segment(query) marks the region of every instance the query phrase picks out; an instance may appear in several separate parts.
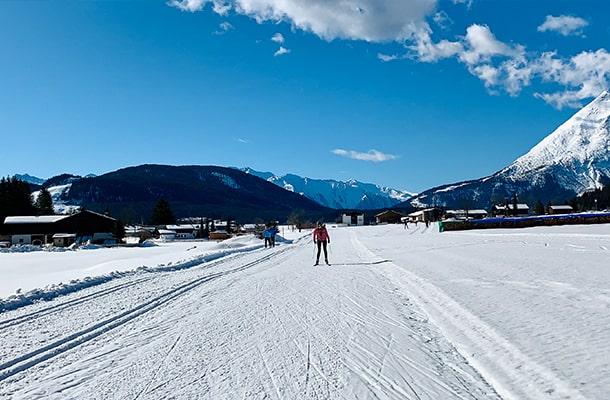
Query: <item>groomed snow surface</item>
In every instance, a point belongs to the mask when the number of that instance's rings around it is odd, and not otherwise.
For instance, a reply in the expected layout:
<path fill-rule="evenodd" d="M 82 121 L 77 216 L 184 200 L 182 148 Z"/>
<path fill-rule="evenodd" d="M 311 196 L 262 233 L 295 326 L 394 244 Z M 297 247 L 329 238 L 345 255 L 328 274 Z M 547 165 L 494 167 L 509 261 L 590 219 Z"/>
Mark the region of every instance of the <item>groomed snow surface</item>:
<path fill-rule="evenodd" d="M 315 266 L 311 231 L 294 232 L 285 227 L 275 248 L 264 248 L 261 241 L 249 235 L 219 243 L 203 241 L 160 243 L 153 247 L 0 253 L 0 378 L 0 399 L 435 399 L 606 399 L 610 390 L 610 225 L 540 227 L 524 229 L 450 232 L 438 233 L 437 225 L 412 224 L 357 227 L 329 227 L 331 237 L 330 266 Z"/>

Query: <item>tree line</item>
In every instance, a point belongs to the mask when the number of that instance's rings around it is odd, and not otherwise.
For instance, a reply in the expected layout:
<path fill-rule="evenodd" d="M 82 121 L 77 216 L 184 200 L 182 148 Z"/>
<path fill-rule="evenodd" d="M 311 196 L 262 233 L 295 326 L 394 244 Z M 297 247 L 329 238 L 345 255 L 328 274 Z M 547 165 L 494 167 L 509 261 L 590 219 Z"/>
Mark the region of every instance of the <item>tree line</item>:
<path fill-rule="evenodd" d="M 33 199 L 30 186 L 27 182 L 14 178 L 2 178 L 0 181 L 0 219 L 2 220 L 7 216 L 49 215 L 54 215 L 52 197 L 47 188 L 42 187 L 36 200 Z"/>

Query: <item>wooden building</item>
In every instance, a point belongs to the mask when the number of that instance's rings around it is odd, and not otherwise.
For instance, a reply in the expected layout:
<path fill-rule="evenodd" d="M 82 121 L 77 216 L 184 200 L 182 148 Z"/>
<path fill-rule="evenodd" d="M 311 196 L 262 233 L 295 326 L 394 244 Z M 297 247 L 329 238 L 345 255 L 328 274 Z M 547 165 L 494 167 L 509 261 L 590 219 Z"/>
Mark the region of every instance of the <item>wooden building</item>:
<path fill-rule="evenodd" d="M 73 242 L 70 235 L 74 234 L 74 241 L 84 242 L 88 240 L 94 243 L 102 243 L 112 237 L 112 232 L 117 219 L 88 210 L 84 210 L 78 213 L 66 215 L 28 216 L 7 216 L 0 228 L 0 239 L 10 241 L 12 245 L 26 244 L 43 245 L 56 243 L 60 245 Z M 54 234 L 56 238 L 61 240 L 54 241 Z"/>
<path fill-rule="evenodd" d="M 376 222 L 377 224 L 386 223 L 392 224 L 395 223 L 401 223 L 401 218 L 404 216 L 401 213 L 393 210 L 387 210 L 375 215 Z"/>
<path fill-rule="evenodd" d="M 494 205 L 492 211 L 494 216 L 498 217 L 507 216 L 519 216 L 521 217 L 529 215 L 530 207 L 526 204 L 522 204 L 520 203 L 516 205 L 516 212 L 513 203 L 503 204 Z"/>
<path fill-rule="evenodd" d="M 547 208 L 547 213 L 551 215 L 558 214 L 570 214 L 574 212 L 572 206 L 568 205 L 549 205 Z"/>

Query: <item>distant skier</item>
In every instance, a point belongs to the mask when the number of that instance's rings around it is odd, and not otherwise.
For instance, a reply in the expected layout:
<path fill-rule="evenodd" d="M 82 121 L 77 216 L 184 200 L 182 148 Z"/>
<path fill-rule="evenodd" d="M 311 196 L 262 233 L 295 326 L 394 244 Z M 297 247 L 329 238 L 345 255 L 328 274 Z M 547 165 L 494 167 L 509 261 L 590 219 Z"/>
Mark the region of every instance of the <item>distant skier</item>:
<path fill-rule="evenodd" d="M 270 230 L 271 235 L 270 240 L 271 247 L 275 247 L 275 240 L 276 236 L 279 231 L 277 226 L 278 225 L 275 224 L 271 225 Z"/>
<path fill-rule="evenodd" d="M 317 244 L 317 253 L 315 266 L 319 264 L 320 254 L 323 247 L 324 250 L 325 262 L 329 265 L 327 249 L 327 243 L 330 244 L 330 238 L 327 230 L 325 226 L 322 222 L 318 222 L 316 227 L 313 232 L 313 238 L 314 244 Z"/>
<path fill-rule="evenodd" d="M 271 226 L 269 226 L 267 225 L 264 230 L 262 234 L 262 235 L 264 239 L 264 244 L 265 248 L 270 247 L 272 247 L 272 235 L 273 235 Z"/>

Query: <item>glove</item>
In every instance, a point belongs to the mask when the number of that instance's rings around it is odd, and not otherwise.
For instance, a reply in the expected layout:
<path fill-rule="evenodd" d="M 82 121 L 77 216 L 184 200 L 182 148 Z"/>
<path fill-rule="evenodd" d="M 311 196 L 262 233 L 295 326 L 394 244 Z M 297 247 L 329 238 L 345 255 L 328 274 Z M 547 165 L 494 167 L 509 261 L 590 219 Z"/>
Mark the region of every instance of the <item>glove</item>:
<path fill-rule="evenodd" d="M 318 242 L 314 239 L 313 241 L 315 245 L 317 243 Z"/>
<path fill-rule="evenodd" d="M 328 244 L 330 244 L 330 240 L 328 240 Z"/>

